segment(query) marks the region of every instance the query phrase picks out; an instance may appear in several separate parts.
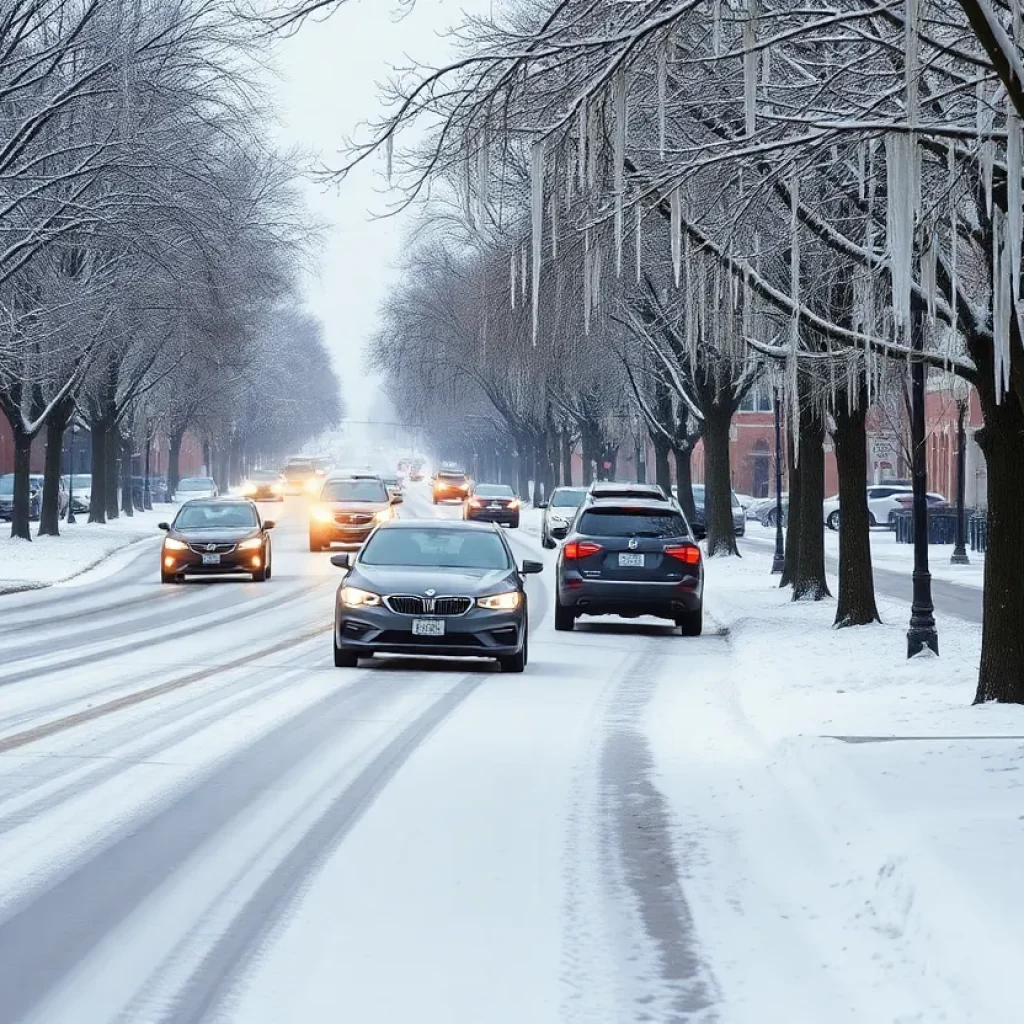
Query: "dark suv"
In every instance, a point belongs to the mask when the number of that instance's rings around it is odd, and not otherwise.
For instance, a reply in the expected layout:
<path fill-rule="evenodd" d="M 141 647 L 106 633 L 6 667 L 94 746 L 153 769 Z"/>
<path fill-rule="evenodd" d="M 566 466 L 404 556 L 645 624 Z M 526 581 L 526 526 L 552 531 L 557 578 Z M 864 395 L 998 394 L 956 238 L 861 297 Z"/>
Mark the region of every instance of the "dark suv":
<path fill-rule="evenodd" d="M 647 615 L 673 620 L 685 636 L 699 636 L 702 630 L 703 604 L 703 567 L 700 549 L 681 511 L 673 501 L 645 499 L 598 499 L 583 506 L 560 550 L 556 567 L 555 630 L 573 630 L 577 616 L 611 614 L 627 617 Z"/>

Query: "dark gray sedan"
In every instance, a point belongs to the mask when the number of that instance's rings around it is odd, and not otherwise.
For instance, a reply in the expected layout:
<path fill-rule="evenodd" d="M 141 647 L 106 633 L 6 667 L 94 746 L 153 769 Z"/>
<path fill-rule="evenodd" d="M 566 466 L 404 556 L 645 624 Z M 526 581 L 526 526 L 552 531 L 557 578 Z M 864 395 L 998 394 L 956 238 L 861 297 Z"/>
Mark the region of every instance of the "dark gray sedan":
<path fill-rule="evenodd" d="M 337 554 L 331 558 L 332 564 L 349 570 L 337 594 L 334 639 L 335 666 L 356 667 L 359 658 L 384 653 L 496 658 L 504 671 L 522 672 L 528 660 L 528 612 L 523 576 L 542 571 L 542 562 L 524 561 L 519 569 L 499 526 L 461 521 L 394 520 L 378 526 L 358 553 Z"/>

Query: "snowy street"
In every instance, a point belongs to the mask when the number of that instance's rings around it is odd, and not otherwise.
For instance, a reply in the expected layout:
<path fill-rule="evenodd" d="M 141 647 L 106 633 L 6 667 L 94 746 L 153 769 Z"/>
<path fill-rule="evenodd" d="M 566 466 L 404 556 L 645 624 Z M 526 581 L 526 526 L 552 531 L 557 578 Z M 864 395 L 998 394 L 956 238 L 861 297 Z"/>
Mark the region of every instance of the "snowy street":
<path fill-rule="evenodd" d="M 862 672 L 895 665 L 884 689 L 848 667 L 825 679 L 787 672 L 786 621 L 817 625 L 822 609 L 778 603 L 753 554 L 737 566 L 708 565 L 711 624 L 699 640 L 686 640 L 657 625 L 594 622 L 563 638 L 549 623 L 549 576 L 531 579 L 533 657 L 525 676 L 503 675 L 486 664 L 381 659 L 352 672 L 330 666 L 329 613 L 339 572 L 306 547 L 301 507 L 285 509 L 277 536 L 276 573 L 271 585 L 202 581 L 172 588 L 156 583 L 156 545 L 98 583 L 3 597 L 3 702 L 0 720 L 0 1020 L 77 1024 L 280 1020 L 609 1021 L 1009 1021 L 999 992 L 978 987 L 986 971 L 970 921 L 1007 932 L 992 948 L 1011 961 L 1021 950 L 1005 888 L 997 899 L 971 869 L 971 830 L 982 824 L 992 857 L 1013 855 L 1018 741 L 953 741 L 954 734 L 1021 732 L 1017 708 L 968 709 L 969 660 L 901 664 L 899 651 L 862 657 Z M 849 632 L 805 639 L 802 655 L 819 667 L 857 639 Z M 453 516 L 458 507 L 433 508 L 421 493 L 412 495 L 404 514 Z M 899 733 L 940 737 L 901 744 L 854 741 L 890 733 L 894 720 Z M 977 640 L 965 625 L 943 639 L 966 652 Z M 522 532 L 511 536 L 518 552 L 536 557 L 540 549 Z M 750 629 L 757 606 L 777 618 Z M 964 905 L 951 917 L 948 881 Z M 878 785 L 896 767 L 900 786 Z"/>

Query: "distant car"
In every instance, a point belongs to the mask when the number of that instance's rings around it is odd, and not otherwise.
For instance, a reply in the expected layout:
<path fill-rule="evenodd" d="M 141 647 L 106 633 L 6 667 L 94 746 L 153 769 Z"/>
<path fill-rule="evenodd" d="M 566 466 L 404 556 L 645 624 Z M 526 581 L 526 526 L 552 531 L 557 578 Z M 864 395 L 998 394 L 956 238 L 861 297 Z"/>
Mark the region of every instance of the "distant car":
<path fill-rule="evenodd" d="M 0 476 L 0 521 L 10 521 L 13 517 L 15 475 L 10 473 Z M 44 478 L 43 474 L 29 474 L 29 520 L 38 520 L 41 516 L 42 497 Z M 58 515 L 60 519 L 66 517 L 68 506 L 68 495 L 63 476 L 58 481 Z"/>
<path fill-rule="evenodd" d="M 557 545 L 557 541 L 565 537 L 576 511 L 588 493 L 587 488 L 577 487 L 558 487 L 553 490 L 548 501 L 540 505 L 544 512 L 541 527 L 541 543 L 545 548 L 554 549 Z"/>
<path fill-rule="evenodd" d="M 421 482 L 425 477 L 425 472 L 422 464 L 413 464 L 409 470 L 408 475 L 410 482 Z"/>
<path fill-rule="evenodd" d="M 469 476 L 461 470 L 449 469 L 440 469 L 434 478 L 432 498 L 434 504 L 444 501 L 457 500 L 462 501 L 468 497 L 471 487 L 471 482 Z"/>
<path fill-rule="evenodd" d="M 270 580 L 272 573 L 272 551 L 269 532 L 275 526 L 272 520 L 262 520 L 256 504 L 248 499 L 196 499 L 183 503 L 172 523 L 160 523 L 159 528 L 167 532 L 161 550 L 161 583 L 178 583 L 190 575 L 248 574 L 256 583 Z"/>
<path fill-rule="evenodd" d="M 402 483 L 401 478 L 397 475 L 386 475 L 381 477 L 382 481 L 388 489 L 390 493 L 399 495 L 403 493 Z"/>
<path fill-rule="evenodd" d="M 360 547 L 378 525 L 395 518 L 397 513 L 395 506 L 403 502 L 402 495 L 391 495 L 378 476 L 332 476 L 325 481 L 310 511 L 309 534 L 309 550 L 317 552 L 336 543 L 352 548 Z"/>
<path fill-rule="evenodd" d="M 334 660 L 337 667 L 356 667 L 359 658 L 381 653 L 496 658 L 504 672 L 523 672 L 528 660 L 528 609 L 523 576 L 542 571 L 543 563 L 524 561 L 519 569 L 506 539 L 495 525 L 457 521 L 396 520 L 380 525 L 357 555 L 346 553 L 331 556 L 332 563 L 349 571 L 340 585 L 335 605 Z"/>
<path fill-rule="evenodd" d="M 581 507 L 571 530 L 560 548 L 556 570 L 555 603 L 555 630 L 572 630 L 578 616 L 610 614 L 628 617 L 647 615 L 673 620 L 685 636 L 697 636 L 702 632 L 704 579 L 702 557 L 694 535 L 676 503 L 668 500 L 634 499 L 600 499 Z"/>
<path fill-rule="evenodd" d="M 92 485 L 92 474 L 79 474 L 75 473 L 72 480 L 72 474 L 63 474 L 62 479 L 65 489 L 69 492 L 70 501 L 76 515 L 88 513 L 90 508 Z M 154 494 L 154 500 L 158 500 Z"/>
<path fill-rule="evenodd" d="M 706 499 L 706 487 L 702 484 L 694 484 L 692 490 L 695 509 L 692 525 L 695 534 L 699 539 L 705 537 L 707 532 L 705 503 Z M 731 491 L 731 509 L 734 532 L 736 536 L 744 536 L 746 527 L 746 515 L 737 495 Z"/>
<path fill-rule="evenodd" d="M 520 524 L 520 501 L 511 487 L 507 485 L 479 483 L 474 485 L 470 495 L 463 504 L 463 519 L 470 521 L 491 522 L 517 529 Z"/>
<path fill-rule="evenodd" d="M 618 482 L 608 481 L 595 481 L 589 487 L 587 493 L 591 499 L 628 498 L 644 498 L 656 500 L 665 500 L 669 498 L 658 484 L 652 483 Z"/>
<path fill-rule="evenodd" d="M 294 495 L 311 492 L 314 488 L 318 490 L 324 474 L 319 471 L 311 458 L 299 457 L 293 457 L 288 460 L 281 470 L 281 474 L 285 481 L 287 493 Z"/>
<path fill-rule="evenodd" d="M 286 482 L 282 474 L 273 470 L 256 469 L 251 471 L 242 486 L 242 494 L 256 501 L 283 501 Z"/>
<path fill-rule="evenodd" d="M 179 481 L 174 495 L 181 500 L 202 499 L 211 499 L 219 496 L 219 490 L 212 477 L 186 477 Z"/>
<path fill-rule="evenodd" d="M 895 514 L 900 511 L 907 510 L 912 506 L 913 498 L 912 486 L 887 484 L 885 485 L 870 485 L 866 488 L 869 518 L 869 526 L 893 526 Z M 825 498 L 822 508 L 823 521 L 831 530 L 838 530 L 840 523 L 840 511 L 839 494 Z M 948 503 L 943 495 L 929 491 L 926 496 L 929 508 L 945 507 Z"/>

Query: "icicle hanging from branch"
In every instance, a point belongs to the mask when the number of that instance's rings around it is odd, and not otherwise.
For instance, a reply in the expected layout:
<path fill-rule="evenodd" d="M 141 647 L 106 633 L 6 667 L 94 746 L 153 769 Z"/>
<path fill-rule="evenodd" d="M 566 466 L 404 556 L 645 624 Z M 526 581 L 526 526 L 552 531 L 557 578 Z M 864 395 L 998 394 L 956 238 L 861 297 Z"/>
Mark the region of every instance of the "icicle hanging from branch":
<path fill-rule="evenodd" d="M 906 0 L 905 35 L 905 96 L 907 120 L 910 127 L 916 126 L 918 118 L 918 100 L 920 65 L 919 58 L 920 46 L 919 23 L 919 0 Z"/>
<path fill-rule="evenodd" d="M 995 144 L 991 137 L 991 132 L 993 125 L 993 111 L 986 99 L 985 82 L 979 81 L 976 87 L 976 126 L 978 135 L 979 163 L 983 182 L 987 216 L 992 217 L 992 197 L 993 169 L 995 153 Z"/>
<path fill-rule="evenodd" d="M 746 133 L 748 137 L 754 136 L 756 129 L 756 97 L 758 62 L 758 54 L 756 48 L 756 41 L 759 0 L 748 0 L 747 11 L 747 18 L 744 28 L 744 93 Z"/>
<path fill-rule="evenodd" d="M 670 199 L 670 241 L 675 285 L 678 289 L 680 283 L 681 257 L 681 237 L 682 233 L 681 226 L 682 219 L 681 212 L 681 197 L 679 188 L 675 188 L 671 194 Z"/>
<path fill-rule="evenodd" d="M 1009 237 L 1012 290 L 1011 294 L 1016 304 L 1020 298 L 1021 253 L 1024 230 L 1024 209 L 1022 205 L 1021 177 L 1022 173 L 1021 122 L 1013 101 L 1007 96 L 1006 101 L 1006 134 L 1007 200 L 1007 228 Z"/>
<path fill-rule="evenodd" d="M 635 225 L 634 234 L 635 256 L 635 269 L 636 283 L 639 285 L 642 279 L 642 236 L 643 214 L 642 207 L 639 201 L 635 204 Z"/>
<path fill-rule="evenodd" d="M 584 334 L 589 335 L 590 331 L 592 312 L 592 296 L 591 255 L 592 245 L 591 230 L 588 226 L 584 231 L 583 260 L 583 291 L 584 313 Z"/>
<path fill-rule="evenodd" d="M 722 21 L 721 0 L 713 0 L 712 7 L 712 52 L 717 58 L 721 53 L 722 29 Z"/>
<path fill-rule="evenodd" d="M 589 132 L 587 104 L 585 100 L 580 106 L 578 113 L 578 150 L 577 165 L 579 180 L 579 190 L 582 196 L 587 193 L 587 176 L 588 146 Z"/>
<path fill-rule="evenodd" d="M 527 296 L 528 280 L 528 250 L 527 246 L 524 242 L 520 248 L 520 272 L 519 277 L 521 298 L 525 302 Z"/>
<path fill-rule="evenodd" d="M 794 455 L 794 465 L 799 463 L 799 418 L 800 414 L 798 384 L 798 355 L 800 327 L 800 306 L 801 302 L 800 281 L 799 188 L 799 179 L 796 167 L 794 167 L 790 184 L 791 215 L 790 226 L 790 288 L 793 310 L 791 321 L 790 344 L 787 356 L 787 387 L 790 409 L 789 416 Z"/>
<path fill-rule="evenodd" d="M 1011 280 L 1005 216 L 997 206 L 992 217 L 993 280 L 992 310 L 995 390 L 997 402 L 1001 402 L 1003 397 L 1009 391 L 1010 357 Z"/>
<path fill-rule="evenodd" d="M 551 258 L 553 262 L 557 261 L 558 255 L 559 233 L 558 203 L 557 190 L 553 190 L 550 201 L 550 223 L 551 245 Z"/>
<path fill-rule="evenodd" d="M 513 247 L 510 257 L 510 294 L 511 308 L 515 310 L 517 299 L 517 272 L 518 254 Z"/>
<path fill-rule="evenodd" d="M 542 255 L 544 198 L 544 170 L 545 162 L 543 141 L 538 141 L 533 144 L 531 151 L 531 214 L 532 272 L 531 290 L 532 312 L 532 344 L 537 345 L 539 325 L 539 305 Z"/>
<path fill-rule="evenodd" d="M 392 183 L 393 171 L 393 154 L 394 136 L 390 132 L 385 139 L 385 152 L 386 178 L 389 185 Z"/>
<path fill-rule="evenodd" d="M 893 317 L 899 331 L 909 330 L 912 279 L 916 182 L 916 144 L 912 134 L 892 132 L 886 136 L 887 206 L 887 243 L 892 279 Z"/>
<path fill-rule="evenodd" d="M 956 198 L 956 168 L 955 143 L 951 140 L 948 145 L 947 157 L 948 167 L 948 182 L 947 187 L 949 208 L 950 258 L 950 303 L 952 314 L 947 346 L 950 356 L 954 352 L 957 333 L 958 279 L 958 214 Z"/>
<path fill-rule="evenodd" d="M 627 94 L 625 73 L 619 70 L 613 78 L 613 95 L 615 122 L 614 148 L 615 230 L 616 260 L 616 277 L 622 277 L 622 257 L 624 226 L 624 214 L 623 207 L 625 182 L 624 175 L 627 134 Z"/>
<path fill-rule="evenodd" d="M 658 50 L 657 59 L 657 94 L 658 116 L 659 150 L 660 159 L 664 161 L 666 154 L 667 120 L 667 90 L 668 64 L 667 43 L 663 42 Z"/>

